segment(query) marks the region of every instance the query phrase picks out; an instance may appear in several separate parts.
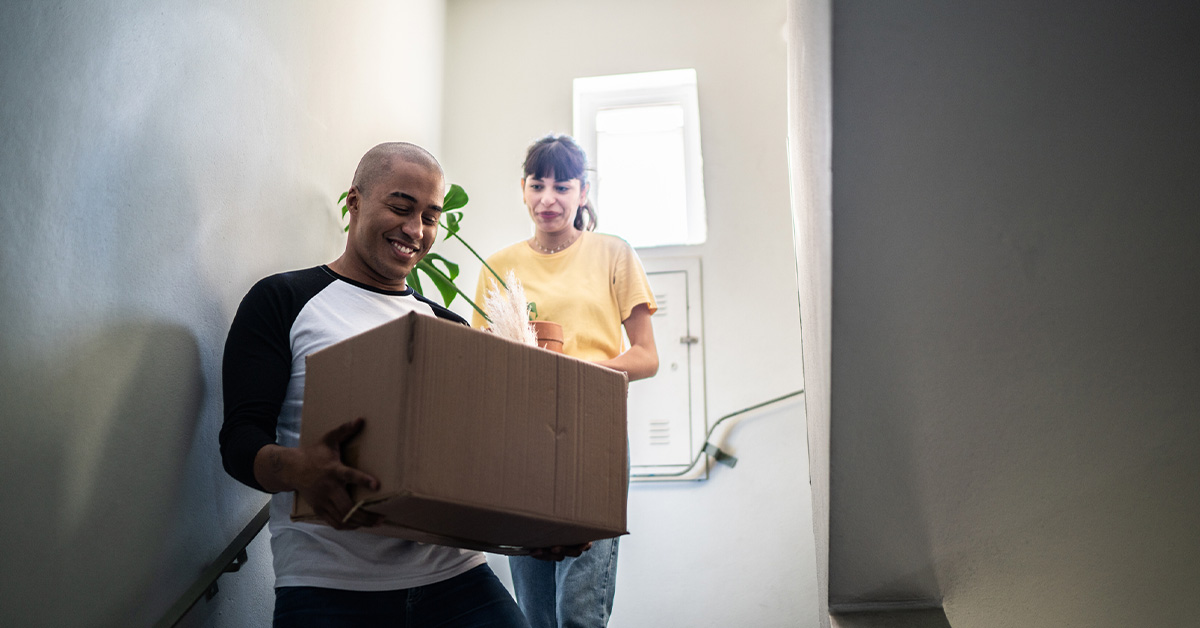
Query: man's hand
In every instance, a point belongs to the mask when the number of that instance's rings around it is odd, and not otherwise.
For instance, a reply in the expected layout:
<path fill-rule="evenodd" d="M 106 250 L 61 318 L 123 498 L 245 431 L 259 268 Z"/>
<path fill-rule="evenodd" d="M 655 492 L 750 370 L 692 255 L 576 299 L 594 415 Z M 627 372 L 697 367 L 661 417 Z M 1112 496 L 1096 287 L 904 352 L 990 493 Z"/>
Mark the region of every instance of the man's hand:
<path fill-rule="evenodd" d="M 269 445 L 261 449 L 255 460 L 255 475 L 264 488 L 273 491 L 295 490 L 311 506 L 319 517 L 336 529 L 354 529 L 360 527 L 377 525 L 383 520 L 381 515 L 356 510 L 347 518 L 353 507 L 347 487 L 351 485 L 363 486 L 374 490 L 379 488 L 379 482 L 371 476 L 343 464 L 341 460 L 342 444 L 360 432 L 366 421 L 360 418 L 341 425 L 329 431 L 317 442 L 307 446 L 296 448 Z"/>
<path fill-rule="evenodd" d="M 377 490 L 379 483 L 375 478 L 343 464 L 341 460 L 342 444 L 360 432 L 365 423 L 365 419 L 360 418 L 341 425 L 327 432 L 317 443 L 299 449 L 305 463 L 296 470 L 295 490 L 312 506 L 316 514 L 335 529 L 353 529 L 363 526 L 377 525 L 382 519 L 381 515 L 357 511 L 348 517 L 353 506 L 347 487 L 351 485 L 358 485 Z"/>
<path fill-rule="evenodd" d="M 569 546 L 556 546 L 548 548 L 538 548 L 531 551 L 530 556 L 537 559 L 542 560 L 558 562 L 568 557 L 577 557 L 592 547 L 592 543 L 589 542 L 581 545 Z"/>

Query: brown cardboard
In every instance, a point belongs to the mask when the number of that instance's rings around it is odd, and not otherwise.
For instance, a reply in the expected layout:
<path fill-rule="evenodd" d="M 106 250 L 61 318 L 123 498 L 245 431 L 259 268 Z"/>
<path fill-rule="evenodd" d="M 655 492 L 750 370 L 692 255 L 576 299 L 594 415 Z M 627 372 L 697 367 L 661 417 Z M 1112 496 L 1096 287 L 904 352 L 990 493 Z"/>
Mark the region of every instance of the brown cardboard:
<path fill-rule="evenodd" d="M 530 548 L 575 545 L 626 533 L 627 458 L 626 415 L 627 381 L 623 373 L 427 316 L 411 314 L 307 356 L 301 445 L 314 442 L 336 425 L 364 416 L 366 427 L 344 448 L 347 462 L 380 480 L 379 491 L 361 490 L 351 493 L 358 507 L 385 515 L 385 525 L 364 531 L 415 540 L 508 554 L 527 553 Z M 298 495 L 292 519 L 319 522 L 311 508 Z"/>

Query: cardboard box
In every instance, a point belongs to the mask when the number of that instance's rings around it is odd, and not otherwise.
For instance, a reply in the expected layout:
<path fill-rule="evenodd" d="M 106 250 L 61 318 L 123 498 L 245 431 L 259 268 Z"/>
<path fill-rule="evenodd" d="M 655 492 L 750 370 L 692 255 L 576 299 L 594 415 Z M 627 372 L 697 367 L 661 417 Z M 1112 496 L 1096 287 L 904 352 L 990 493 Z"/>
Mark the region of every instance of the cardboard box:
<path fill-rule="evenodd" d="M 301 445 L 316 441 L 333 427 L 360 416 L 366 419 L 364 430 L 343 448 L 347 463 L 379 479 L 379 491 L 357 490 L 351 496 L 359 507 L 385 515 L 385 525 L 364 531 L 414 540 L 507 554 L 527 553 L 532 548 L 579 544 L 625 534 L 628 478 L 626 419 L 627 381 L 624 374 L 563 355 L 517 343 L 459 325 L 413 313 L 307 356 Z M 318 521 L 310 506 L 297 497 L 292 519 Z"/>

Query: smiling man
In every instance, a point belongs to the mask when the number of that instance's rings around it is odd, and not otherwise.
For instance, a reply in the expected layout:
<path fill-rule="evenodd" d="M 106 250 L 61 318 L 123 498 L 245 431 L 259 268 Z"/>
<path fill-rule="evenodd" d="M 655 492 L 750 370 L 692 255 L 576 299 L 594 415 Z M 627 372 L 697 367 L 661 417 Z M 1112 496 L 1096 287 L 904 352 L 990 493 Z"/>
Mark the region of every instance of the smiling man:
<path fill-rule="evenodd" d="M 350 278 L 384 290 L 404 290 L 406 277 L 436 240 L 445 184 L 440 166 L 429 153 L 412 144 L 394 143 L 377 146 L 367 153 L 361 161 L 346 200 L 350 218 L 347 247 L 343 255 L 329 265 L 331 269 Z"/>
<path fill-rule="evenodd" d="M 350 220 L 345 252 L 330 264 L 270 276 L 254 284 L 238 308 L 226 343 L 223 366 L 225 420 L 219 437 L 225 469 L 236 479 L 256 489 L 273 493 L 269 526 L 276 582 L 275 626 L 528 626 L 515 603 L 478 552 L 406 541 L 359 531 L 359 527 L 379 524 L 375 517 L 360 511 L 346 520 L 352 506 L 347 489 L 350 484 L 377 488 L 378 480 L 341 463 L 341 444 L 362 429 L 363 420 L 350 421 L 333 430 L 314 446 L 299 447 L 306 355 L 411 312 L 465 322 L 460 317 L 416 294 L 405 280 L 436 239 L 445 183 L 441 167 L 430 153 L 410 143 L 386 143 L 373 148 L 361 159 L 347 197 Z M 330 526 L 290 521 L 294 492 L 301 494 Z"/>

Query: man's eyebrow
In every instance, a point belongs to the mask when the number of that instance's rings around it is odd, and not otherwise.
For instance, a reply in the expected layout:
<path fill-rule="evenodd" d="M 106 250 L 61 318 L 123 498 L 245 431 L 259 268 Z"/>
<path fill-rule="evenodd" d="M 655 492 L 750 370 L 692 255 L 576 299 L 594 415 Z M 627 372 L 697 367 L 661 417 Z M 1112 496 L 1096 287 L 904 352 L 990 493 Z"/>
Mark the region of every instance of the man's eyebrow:
<path fill-rule="evenodd" d="M 389 197 L 397 197 L 415 204 L 419 203 L 417 199 L 411 195 L 403 192 L 395 191 L 388 194 Z M 442 205 L 432 204 L 428 207 L 442 213 L 443 210 Z"/>

